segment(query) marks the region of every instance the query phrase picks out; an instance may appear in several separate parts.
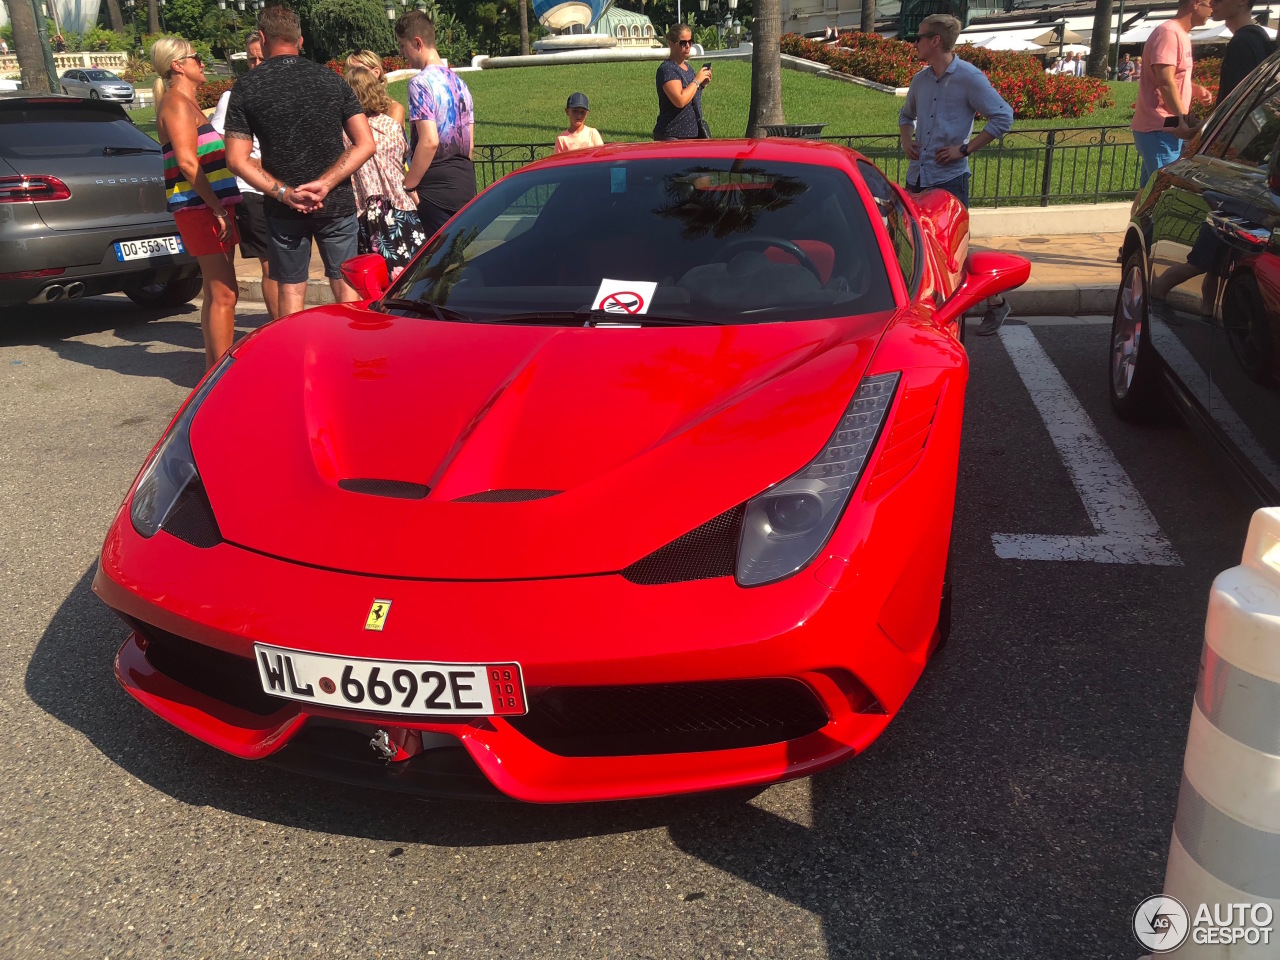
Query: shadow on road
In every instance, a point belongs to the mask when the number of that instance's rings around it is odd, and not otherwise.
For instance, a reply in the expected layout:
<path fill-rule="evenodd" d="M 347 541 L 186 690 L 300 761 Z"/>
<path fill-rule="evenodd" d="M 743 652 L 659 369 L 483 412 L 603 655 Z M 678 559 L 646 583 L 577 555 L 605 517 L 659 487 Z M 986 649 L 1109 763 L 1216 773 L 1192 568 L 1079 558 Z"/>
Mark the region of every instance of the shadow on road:
<path fill-rule="evenodd" d="M 163 378 L 190 390 L 204 373 L 204 355 L 198 303 L 163 309 L 142 308 L 123 296 L 104 296 L 37 307 L 24 305 L 7 308 L 0 326 L 0 347 L 41 346 L 69 361 L 130 376 Z M 260 304 L 244 304 L 237 312 L 236 341 L 267 322 Z M 114 343 L 89 342 L 78 338 L 109 332 L 116 339 Z"/>

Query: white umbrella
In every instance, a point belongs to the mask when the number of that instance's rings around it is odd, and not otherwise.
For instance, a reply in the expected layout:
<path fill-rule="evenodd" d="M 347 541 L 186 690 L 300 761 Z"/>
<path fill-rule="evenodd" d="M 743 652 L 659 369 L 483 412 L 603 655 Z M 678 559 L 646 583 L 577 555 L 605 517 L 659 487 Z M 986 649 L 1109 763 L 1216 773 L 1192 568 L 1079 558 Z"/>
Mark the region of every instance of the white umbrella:
<path fill-rule="evenodd" d="M 1203 43 L 1224 42 L 1232 37 L 1232 32 L 1224 23 L 1213 25 L 1208 25 L 1191 31 L 1190 38 L 1192 43 Z M 1263 27 L 1271 39 L 1275 40 L 1276 32 L 1273 28 Z"/>
<path fill-rule="evenodd" d="M 1088 54 L 1090 50 L 1089 45 L 1079 44 L 1067 44 L 1062 47 L 1063 53 L 1079 53 L 1083 56 Z M 1050 48 L 1055 50 L 1057 48 Z"/>
<path fill-rule="evenodd" d="M 1000 51 L 1034 52 L 1038 53 L 1042 51 L 1042 47 L 1033 41 L 1011 36 L 995 35 L 977 45 L 985 49 Z"/>
<path fill-rule="evenodd" d="M 1123 33 L 1119 39 L 1120 44 L 1130 44 L 1145 43 L 1160 22 L 1150 23 L 1144 22 Z"/>
<path fill-rule="evenodd" d="M 988 41 L 994 37 L 994 34 L 986 33 L 984 34 L 962 35 L 956 39 L 958 43 L 976 46 L 982 46 Z"/>

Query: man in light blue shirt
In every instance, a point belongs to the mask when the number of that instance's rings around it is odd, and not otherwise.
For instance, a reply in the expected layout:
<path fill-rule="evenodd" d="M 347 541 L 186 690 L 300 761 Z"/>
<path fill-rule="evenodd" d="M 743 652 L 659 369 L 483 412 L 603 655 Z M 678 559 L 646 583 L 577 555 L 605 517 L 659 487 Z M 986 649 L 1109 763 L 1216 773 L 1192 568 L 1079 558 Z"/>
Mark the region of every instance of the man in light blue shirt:
<path fill-rule="evenodd" d="M 908 190 L 944 189 L 968 207 L 970 171 L 967 157 L 1010 131 L 1014 112 L 993 87 L 983 71 L 954 55 L 953 48 L 962 26 L 954 16 L 937 14 L 922 19 L 916 41 L 917 51 L 927 65 L 912 80 L 899 118 L 901 147 L 910 160 L 907 179 Z M 1010 312 L 1002 296 L 990 299 L 978 332 L 981 336 L 995 333 Z M 974 115 L 981 113 L 988 121 L 982 132 L 973 135 Z"/>

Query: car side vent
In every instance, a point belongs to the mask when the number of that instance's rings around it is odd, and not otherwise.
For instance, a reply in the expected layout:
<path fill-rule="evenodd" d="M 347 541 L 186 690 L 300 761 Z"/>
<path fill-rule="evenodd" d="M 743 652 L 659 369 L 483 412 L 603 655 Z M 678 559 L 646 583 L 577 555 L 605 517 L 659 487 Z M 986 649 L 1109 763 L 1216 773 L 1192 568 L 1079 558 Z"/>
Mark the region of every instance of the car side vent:
<path fill-rule="evenodd" d="M 425 498 L 429 491 L 429 486 L 412 482 L 384 479 L 342 479 L 337 482 L 339 487 L 344 490 L 368 495 L 402 499 L 417 500 Z"/>
<path fill-rule="evenodd" d="M 163 529 L 172 535 L 198 548 L 209 548 L 223 542 L 209 499 L 201 482 L 196 478 L 186 486 L 163 525 Z"/>
<path fill-rule="evenodd" d="M 707 579 L 734 575 L 745 505 L 740 505 L 707 522 L 622 570 L 622 576 L 635 584 L 653 585 Z"/>
<path fill-rule="evenodd" d="M 556 490 L 533 489 L 507 489 L 483 491 L 457 498 L 451 502 L 460 503 L 476 503 L 480 502 L 497 503 L 507 503 L 532 501 L 549 498 L 557 495 L 563 491 Z"/>

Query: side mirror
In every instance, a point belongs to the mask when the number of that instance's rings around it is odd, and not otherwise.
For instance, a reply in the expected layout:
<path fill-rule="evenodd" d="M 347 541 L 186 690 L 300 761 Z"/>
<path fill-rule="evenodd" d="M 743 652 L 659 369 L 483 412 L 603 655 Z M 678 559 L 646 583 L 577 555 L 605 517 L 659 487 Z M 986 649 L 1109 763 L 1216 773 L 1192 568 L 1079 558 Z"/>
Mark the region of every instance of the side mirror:
<path fill-rule="evenodd" d="M 387 264 L 381 255 L 371 253 L 357 256 L 344 262 L 341 267 L 343 277 L 357 292 L 361 300 L 373 300 L 381 297 L 391 285 Z"/>
<path fill-rule="evenodd" d="M 1031 264 L 1027 259 L 1017 255 L 992 251 L 980 251 L 969 254 L 966 260 L 964 279 L 949 299 L 940 306 L 935 316 L 936 322 L 943 326 L 963 321 L 964 314 L 971 308 L 991 296 L 1017 287 L 1028 281 Z"/>

